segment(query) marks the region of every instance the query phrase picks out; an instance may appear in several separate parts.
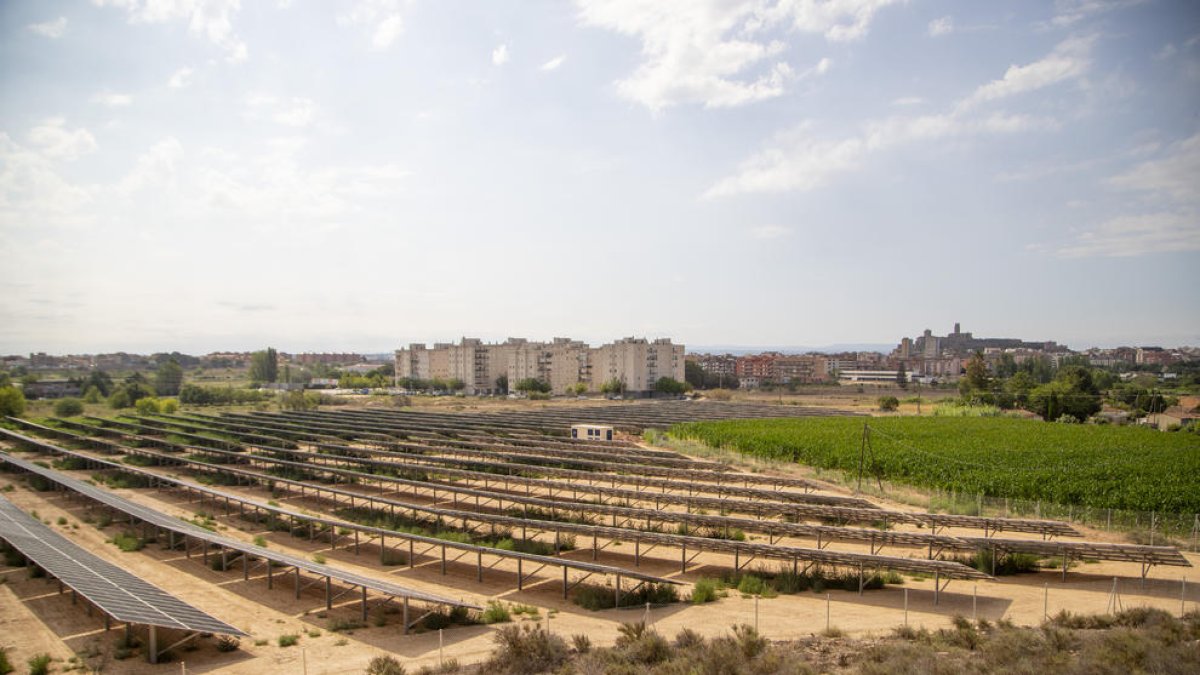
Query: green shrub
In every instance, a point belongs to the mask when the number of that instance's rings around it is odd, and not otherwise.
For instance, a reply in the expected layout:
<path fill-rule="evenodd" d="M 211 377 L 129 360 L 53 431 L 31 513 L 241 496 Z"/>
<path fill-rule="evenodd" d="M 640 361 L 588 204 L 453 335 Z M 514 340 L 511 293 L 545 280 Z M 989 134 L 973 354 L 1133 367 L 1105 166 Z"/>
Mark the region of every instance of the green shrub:
<path fill-rule="evenodd" d="M 45 675 L 49 673 L 49 669 L 52 659 L 49 654 L 43 653 L 29 658 L 28 661 L 30 675 Z"/>
<path fill-rule="evenodd" d="M 240 645 L 240 641 L 236 638 L 231 636 L 221 636 L 216 640 L 216 650 L 223 653 L 236 651 Z"/>
<path fill-rule="evenodd" d="M 7 675 L 15 670 L 8 658 L 7 647 L 0 646 L 0 675 Z"/>
<path fill-rule="evenodd" d="M 507 608 L 500 602 L 496 601 L 489 601 L 482 615 L 482 619 L 483 623 L 488 624 L 503 623 L 511 621 L 511 614 Z"/>
<path fill-rule="evenodd" d="M 880 411 L 887 412 L 892 412 L 897 410 L 900 403 L 897 397 L 893 396 L 885 396 L 878 399 L 878 403 Z"/>
<path fill-rule="evenodd" d="M 720 589 L 720 585 L 718 581 L 710 578 L 701 578 L 695 583 L 691 597 L 692 604 L 702 604 L 716 600 Z"/>
<path fill-rule="evenodd" d="M 284 648 L 293 646 L 297 644 L 300 638 L 299 634 L 285 634 L 278 636 L 277 641 L 279 647 Z"/>
<path fill-rule="evenodd" d="M 127 531 L 114 537 L 112 541 L 122 552 L 133 552 L 141 550 L 145 543 L 135 532 Z"/>
<path fill-rule="evenodd" d="M 737 589 L 740 593 L 747 595 L 761 595 L 768 590 L 768 586 L 761 577 L 750 574 L 743 576 L 738 584 Z"/>
<path fill-rule="evenodd" d="M 84 411 L 83 403 L 78 399 L 74 398 L 64 398 L 57 401 L 54 406 L 54 415 L 58 417 L 72 417 L 82 415 Z"/>

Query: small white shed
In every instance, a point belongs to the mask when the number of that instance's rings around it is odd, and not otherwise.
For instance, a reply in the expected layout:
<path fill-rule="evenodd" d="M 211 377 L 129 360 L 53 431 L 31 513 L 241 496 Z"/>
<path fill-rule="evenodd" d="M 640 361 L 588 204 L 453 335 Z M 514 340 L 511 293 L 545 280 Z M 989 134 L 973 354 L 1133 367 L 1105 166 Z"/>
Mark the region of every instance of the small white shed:
<path fill-rule="evenodd" d="M 614 438 L 614 427 L 606 425 L 586 424 L 574 424 L 571 428 L 571 438 L 576 439 L 599 441 L 612 441 Z"/>

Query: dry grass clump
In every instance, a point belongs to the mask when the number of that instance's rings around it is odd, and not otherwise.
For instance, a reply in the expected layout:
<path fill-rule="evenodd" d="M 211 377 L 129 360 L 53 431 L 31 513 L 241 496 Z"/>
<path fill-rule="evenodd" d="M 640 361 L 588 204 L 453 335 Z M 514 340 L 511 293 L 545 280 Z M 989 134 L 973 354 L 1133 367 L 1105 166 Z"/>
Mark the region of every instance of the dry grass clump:
<path fill-rule="evenodd" d="M 573 650 L 561 639 L 533 626 L 503 628 L 496 636 L 498 648 L 482 672 L 650 675 L 770 675 L 788 673 L 842 672 L 884 675 L 1019 673 L 1193 673 L 1200 672 L 1200 611 L 1178 619 L 1160 610 L 1136 608 L 1113 615 L 1083 616 L 1062 613 L 1038 627 L 1016 627 L 1007 621 L 974 621 L 955 616 L 952 627 L 936 630 L 899 626 L 890 637 L 865 639 L 818 637 L 773 644 L 748 626 L 734 626 L 730 634 L 707 640 L 693 630 L 683 629 L 671 642 L 643 622 L 621 624 L 614 647 L 598 648 L 583 636 L 575 636 Z"/>

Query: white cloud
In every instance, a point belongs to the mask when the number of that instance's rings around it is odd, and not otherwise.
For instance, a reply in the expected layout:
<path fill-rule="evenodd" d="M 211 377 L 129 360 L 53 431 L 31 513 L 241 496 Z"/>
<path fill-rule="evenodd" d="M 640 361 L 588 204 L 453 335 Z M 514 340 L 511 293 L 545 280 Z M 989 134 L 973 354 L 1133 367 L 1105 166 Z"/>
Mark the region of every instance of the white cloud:
<path fill-rule="evenodd" d="M 566 54 L 555 57 L 547 61 L 538 68 L 543 71 L 553 71 L 559 68 L 566 60 Z"/>
<path fill-rule="evenodd" d="M 768 33 L 790 30 L 822 34 L 829 42 L 862 38 L 876 12 L 896 0 L 618 0 L 577 0 L 582 23 L 638 38 L 641 43 L 642 62 L 632 74 L 616 83 L 617 93 L 656 112 L 676 104 L 698 103 L 710 107 L 733 107 L 780 96 L 793 73 L 790 65 L 780 58 L 787 45 Z"/>
<path fill-rule="evenodd" d="M 84 128 L 68 129 L 62 117 L 46 119 L 29 132 L 29 140 L 32 145 L 37 147 L 40 153 L 49 159 L 73 160 L 96 149 L 97 145 L 92 134 Z"/>
<path fill-rule="evenodd" d="M 1167 43 L 1156 53 L 1154 58 L 1159 61 L 1168 60 L 1174 56 L 1178 51 L 1177 47 L 1172 43 Z"/>
<path fill-rule="evenodd" d="M 905 107 L 919 105 L 925 102 L 924 98 L 916 96 L 908 96 L 895 99 L 891 103 L 891 105 Z"/>
<path fill-rule="evenodd" d="M 967 106 L 993 101 L 1037 90 L 1082 75 L 1090 66 L 1090 53 L 1095 37 L 1073 37 L 1065 40 L 1055 47 L 1051 54 L 1037 61 L 1023 65 L 1012 65 L 1006 71 L 1003 77 L 980 87 L 962 105 Z"/>
<path fill-rule="evenodd" d="M 29 134 L 31 144 L 42 146 L 36 149 L 20 145 L 4 133 L 0 131 L 0 232 L 14 232 L 21 228 L 55 225 L 79 225 L 91 221 L 95 191 L 94 187 L 86 185 L 74 185 L 63 178 L 55 169 L 54 162 L 65 154 L 70 156 L 96 148 L 88 132 L 72 137 L 55 139 L 53 130 L 62 124 L 51 124 L 49 133 L 44 123 Z"/>
<path fill-rule="evenodd" d="M 492 63 L 497 66 L 501 66 L 508 62 L 509 58 L 508 50 L 506 44 L 501 44 L 492 51 L 491 58 Z"/>
<path fill-rule="evenodd" d="M 152 146 L 148 151 L 139 156 L 133 169 L 116 184 L 115 189 L 121 196 L 128 196 L 136 192 L 147 190 L 158 191 L 175 188 L 177 184 L 177 166 L 183 155 L 183 146 L 176 138 L 169 137 Z"/>
<path fill-rule="evenodd" d="M 750 233 L 753 238 L 761 240 L 768 240 L 781 238 L 790 235 L 793 231 L 791 228 L 777 225 L 766 225 L 752 228 Z"/>
<path fill-rule="evenodd" d="M 183 88 L 188 86 L 194 71 L 191 68 L 185 67 L 179 69 L 172 74 L 168 81 L 168 86 L 172 88 Z"/>
<path fill-rule="evenodd" d="M 1140 214 L 1126 214 L 1115 217 L 1080 235 L 1074 243 L 1058 249 L 1058 255 L 1065 257 L 1108 256 L 1134 256 L 1155 253 L 1200 250 L 1200 137 L 1199 133 L 1166 148 L 1159 158 L 1139 163 L 1129 170 L 1109 179 L 1108 184 L 1115 188 L 1143 194 L 1148 211 Z"/>
<path fill-rule="evenodd" d="M 1109 183 L 1115 187 L 1145 192 L 1155 197 L 1165 197 L 1200 208 L 1200 132 L 1167 148 L 1161 158 L 1140 163 L 1128 171 L 1110 179 Z"/>
<path fill-rule="evenodd" d="M 26 27 L 33 32 L 49 38 L 56 39 L 62 37 L 65 33 L 68 22 L 67 18 L 61 16 L 53 20 L 41 23 L 33 24 Z"/>
<path fill-rule="evenodd" d="M 950 34 L 954 31 L 954 25 L 952 17 L 948 16 L 944 16 L 934 20 L 929 23 L 927 29 L 927 34 L 933 37 L 937 37 Z"/>
<path fill-rule="evenodd" d="M 387 50 L 403 33 L 404 24 L 399 0 L 363 0 L 354 4 L 350 10 L 339 15 L 336 21 L 341 25 L 366 27 L 370 33 L 370 44 L 372 49 L 378 51 Z"/>
<path fill-rule="evenodd" d="M 403 26 L 403 22 L 400 14 L 390 14 L 378 23 L 372 37 L 372 46 L 376 49 L 385 49 L 395 42 L 402 32 Z"/>
<path fill-rule="evenodd" d="M 190 32 L 204 37 L 225 51 L 227 60 L 234 62 L 244 61 L 248 54 L 246 45 L 233 33 L 232 16 L 241 9 L 241 0 L 92 0 L 97 5 L 124 9 L 131 23 L 166 23 L 176 21 L 187 21 Z"/>
<path fill-rule="evenodd" d="M 246 98 L 246 117 L 255 120 L 268 120 L 280 125 L 297 128 L 307 127 L 313 122 L 316 116 L 316 105 L 311 99 L 300 97 L 295 97 L 284 99 L 268 94 L 252 94 Z"/>
<path fill-rule="evenodd" d="M 915 116 L 898 116 L 866 123 L 858 135 L 840 139 L 823 139 L 813 136 L 811 125 L 804 124 L 789 132 L 778 136 L 765 148 L 740 164 L 735 173 L 719 180 L 704 193 L 705 198 L 723 197 L 746 193 L 806 191 L 824 186 L 834 175 L 855 169 L 871 154 L 903 144 L 982 134 L 1009 134 L 1033 130 L 1057 128 L 1058 122 L 1052 119 L 998 111 L 983 115 L 972 110 L 974 100 L 994 100 L 1080 75 L 1086 70 L 1086 65 L 1069 68 L 1053 68 L 1047 75 L 1038 64 L 1065 58 L 1064 54 L 1076 54 L 1081 48 L 1076 40 L 1067 40 L 1048 57 L 1027 66 L 1010 66 L 1005 78 L 981 87 L 946 113 Z M 912 104 L 920 100 L 900 99 L 897 103 Z"/>
<path fill-rule="evenodd" d="M 1090 16 L 1142 3 L 1146 0 L 1056 0 L 1055 5 L 1056 13 L 1050 22 L 1050 26 L 1060 28 L 1069 27 Z"/>
<path fill-rule="evenodd" d="M 93 96 L 91 101 L 111 108 L 120 107 L 124 107 L 130 105 L 133 101 L 132 97 L 126 94 L 120 94 L 112 92 L 102 92 Z"/>
<path fill-rule="evenodd" d="M 1069 258 L 1100 256 L 1107 257 L 1130 257 L 1158 253 L 1200 251 L 1200 216 L 1195 212 L 1185 213 L 1157 212 L 1148 214 L 1115 217 L 1103 223 L 1095 229 L 1081 234 L 1075 243 L 1058 249 L 1058 256 Z"/>

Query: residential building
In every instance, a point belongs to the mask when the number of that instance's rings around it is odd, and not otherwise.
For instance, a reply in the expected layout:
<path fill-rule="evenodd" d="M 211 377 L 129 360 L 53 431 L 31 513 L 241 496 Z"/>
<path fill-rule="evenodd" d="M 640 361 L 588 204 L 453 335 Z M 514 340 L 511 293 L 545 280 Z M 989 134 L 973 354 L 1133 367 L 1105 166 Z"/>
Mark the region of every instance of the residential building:
<path fill-rule="evenodd" d="M 659 378 L 667 377 L 684 382 L 684 346 L 672 344 L 669 339 L 626 338 L 594 349 L 580 341 L 560 337 L 548 342 L 532 342 L 522 338 L 510 338 L 502 343 L 486 343 L 476 338 L 464 338 L 457 344 L 439 343 L 430 348 L 423 344 L 414 343 L 395 352 L 396 379 L 440 380 L 462 379 L 465 393 L 477 396 L 498 392 L 497 380 L 507 375 L 510 388 L 523 379 L 536 379 L 548 384 L 553 394 L 564 394 L 581 381 L 593 392 L 610 380 L 622 382 L 626 392 L 651 392 Z"/>
<path fill-rule="evenodd" d="M 615 380 L 621 382 L 625 392 L 651 392 L 659 379 L 665 377 L 681 382 L 685 380 L 684 345 L 673 345 L 668 337 L 651 341 L 641 338 L 628 337 L 592 350 L 591 356 L 592 389 L 599 389 L 604 383 Z"/>

